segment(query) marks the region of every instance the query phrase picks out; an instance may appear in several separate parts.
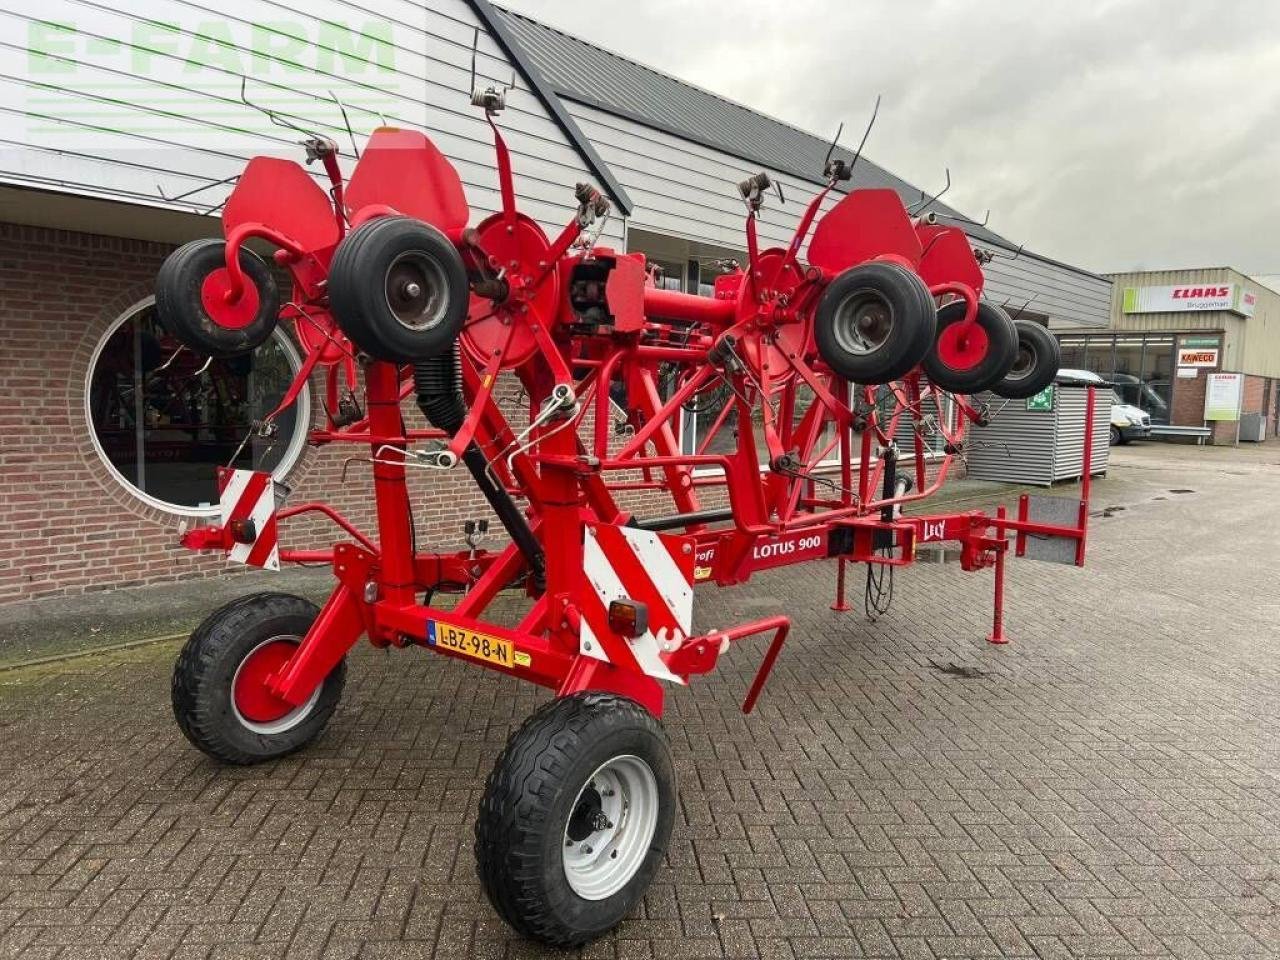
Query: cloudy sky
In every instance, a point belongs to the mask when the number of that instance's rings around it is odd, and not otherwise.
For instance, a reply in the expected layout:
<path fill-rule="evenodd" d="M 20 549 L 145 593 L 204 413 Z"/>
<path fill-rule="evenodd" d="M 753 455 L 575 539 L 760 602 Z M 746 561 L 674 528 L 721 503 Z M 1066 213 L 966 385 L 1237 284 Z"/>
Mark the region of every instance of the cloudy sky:
<path fill-rule="evenodd" d="M 738 0 L 731 4 L 695 4 L 680 0 L 594 0 L 587 16 L 580 0 L 504 0 L 504 5 L 816 133 L 829 135 L 843 119 L 846 145 L 854 148 L 877 92 L 885 99 L 866 154 L 921 187 L 938 188 L 949 165 L 954 183 L 947 202 L 977 217 L 991 207 L 993 228 L 1043 254 L 1103 272 L 1144 268 L 1229 265 L 1280 282 L 1280 3 L 1270 0 L 1233 0 L 1196 4 L 1162 0 L 839 0 Z"/>

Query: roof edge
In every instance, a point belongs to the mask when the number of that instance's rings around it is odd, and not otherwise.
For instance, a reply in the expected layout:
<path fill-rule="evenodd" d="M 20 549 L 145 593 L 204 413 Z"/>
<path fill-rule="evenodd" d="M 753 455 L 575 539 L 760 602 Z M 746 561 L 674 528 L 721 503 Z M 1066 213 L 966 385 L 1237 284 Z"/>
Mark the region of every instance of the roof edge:
<path fill-rule="evenodd" d="M 724 145 L 659 124 L 632 111 L 622 110 L 612 105 L 554 85 L 549 85 L 555 96 L 635 123 L 639 125 L 698 145 L 752 164 L 760 164 L 770 169 L 775 169 L 767 157 L 746 155 L 726 150 Z M 1027 257 L 1074 274 L 1109 283 L 1109 278 L 1101 274 L 1037 253 L 1022 246 L 1017 246 L 1002 236 L 999 242 L 987 237 L 976 237 L 965 231 L 973 242 L 982 246 L 994 246 L 1015 254 L 1014 258 Z M 790 175 L 816 186 L 825 186 L 826 182 L 815 174 L 812 178 L 790 172 Z M 737 104 L 732 104 L 743 109 L 750 109 Z M 809 136 L 814 136 L 804 131 L 799 131 Z M 840 193 L 846 191 L 837 186 Z"/>
<path fill-rule="evenodd" d="M 524 77 L 532 90 L 591 171 L 614 201 L 623 217 L 630 216 L 634 205 L 628 194 L 564 107 L 559 97 L 531 61 L 517 40 L 508 29 L 489 0 L 466 0 L 478 19 Z"/>

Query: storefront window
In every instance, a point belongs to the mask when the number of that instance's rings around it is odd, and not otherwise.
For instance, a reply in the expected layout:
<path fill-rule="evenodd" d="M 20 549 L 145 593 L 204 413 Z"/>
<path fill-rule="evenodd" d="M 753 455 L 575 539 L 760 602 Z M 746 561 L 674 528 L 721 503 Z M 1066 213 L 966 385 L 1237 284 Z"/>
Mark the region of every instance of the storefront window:
<path fill-rule="evenodd" d="M 684 265 L 678 262 L 649 258 L 648 262 L 656 286 L 662 289 L 684 292 Z"/>
<path fill-rule="evenodd" d="M 150 302 L 123 317 L 101 342 L 89 374 L 87 408 L 98 450 L 117 478 L 148 503 L 183 514 L 212 509 L 218 502 L 214 467 L 224 465 L 282 473 L 292 466 L 304 446 L 308 409 L 306 393 L 275 421 L 280 429 L 273 439 L 254 438 L 245 443 L 252 421 L 266 415 L 280 402 L 299 365 L 294 349 L 280 331 L 249 356 L 212 363 L 180 347 L 159 325 Z"/>
<path fill-rule="evenodd" d="M 1090 338 L 1085 353 L 1085 369 L 1092 371 L 1108 379 L 1114 371 L 1114 340 L 1110 337 L 1104 338 Z"/>
<path fill-rule="evenodd" d="M 1098 374 L 1114 384 L 1119 401 L 1140 407 L 1150 414 L 1154 423 L 1168 423 L 1171 409 L 1174 336 L 1165 334 L 1111 334 L 1096 336 L 1060 337 L 1063 369 L 1084 369 Z"/>
<path fill-rule="evenodd" d="M 1140 374 L 1142 385 L 1135 403 L 1150 414 L 1155 423 L 1169 423 L 1172 398 L 1172 378 L 1174 362 L 1174 338 L 1170 337 L 1149 338 L 1145 344 L 1143 368 Z"/>

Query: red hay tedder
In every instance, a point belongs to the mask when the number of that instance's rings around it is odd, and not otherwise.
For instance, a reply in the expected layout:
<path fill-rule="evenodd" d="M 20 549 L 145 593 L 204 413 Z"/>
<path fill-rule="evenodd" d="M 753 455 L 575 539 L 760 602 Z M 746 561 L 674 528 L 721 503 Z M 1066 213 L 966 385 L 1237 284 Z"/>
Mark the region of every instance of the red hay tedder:
<path fill-rule="evenodd" d="M 264 568 L 291 561 L 331 563 L 337 583 L 322 610 L 286 593 L 253 594 L 217 610 L 192 634 L 175 667 L 172 702 L 180 728 L 199 749 L 225 762 L 248 764 L 283 756 L 316 738 L 333 713 L 343 688 L 346 654 L 363 634 L 377 647 L 419 646 L 550 688 L 556 695 L 512 736 L 488 780 L 475 829 L 479 878 L 495 909 L 520 932 L 553 945 L 577 946 L 611 929 L 636 905 L 665 855 L 676 807 L 672 761 L 660 724 L 664 683 L 688 684 L 744 638 L 772 635 L 742 709 L 751 711 L 789 633 L 785 615 L 694 633 L 695 583 L 740 584 L 760 570 L 831 557 L 839 562 L 836 609 L 844 609 L 845 564 L 867 563 L 869 573 L 911 564 L 922 541 L 959 541 L 964 570 L 996 567 L 994 642 L 1000 643 L 1004 556 L 1029 536 L 1067 538 L 1083 563 L 1089 465 L 1077 524 L 1034 523 L 1023 499 L 1017 518 L 974 511 L 927 515 L 902 511 L 940 489 L 972 426 L 990 415 L 975 393 L 1029 398 L 1054 380 L 1060 354 L 1050 334 L 983 299 L 984 274 L 964 230 L 910 214 L 892 190 L 852 190 L 820 217 L 824 199 L 851 174 L 852 162 L 828 158 L 825 187 L 809 203 L 787 248 L 759 249 L 755 219 L 772 184 L 763 172 L 742 182 L 748 263 L 717 278 L 712 298 L 659 289 L 643 257 L 596 246 L 610 204 L 590 185 L 576 186 L 577 214 L 553 240 L 517 207 L 510 156 L 494 120 L 506 93 L 489 88 L 472 97 L 493 126 L 502 210 L 473 225 L 458 173 L 421 132 L 377 129 L 347 181 L 332 141 L 307 140 L 308 160 L 320 160 L 331 184 L 328 195 L 298 163 L 259 156 L 246 165 L 222 214 L 226 240 L 197 240 L 172 253 L 156 281 L 159 319 L 183 345 L 205 356 L 236 357 L 264 342 L 279 321 L 289 323 L 305 358 L 280 407 L 252 428 L 263 437 L 309 381 L 323 377 L 326 419 L 310 442 L 356 444 L 370 451 L 377 531 L 366 535 L 326 503 L 283 504 L 283 490 L 266 472 L 220 470 L 221 523 L 187 532 L 184 545 Z M 416 539 L 407 471 L 458 470 L 468 471 L 511 540 L 504 549 L 436 552 Z M 331 550 L 296 550 L 280 545 L 279 525 L 298 514 L 323 513 L 344 532 Z M 721 408 L 691 454 L 676 439 L 680 415 L 716 393 Z M 515 587 L 529 599 L 523 620 L 507 627 L 485 617 L 500 591 Z M 667 515 L 633 516 L 616 495 L 665 490 L 673 502 Z M 529 410 L 514 423 L 494 392 L 502 375 L 519 384 Z M 293 286 L 284 304 L 271 267 L 245 245 L 251 239 L 269 244 Z M 427 423 L 407 427 L 404 406 L 413 400 Z M 449 610 L 430 603 L 440 589 L 458 597 Z"/>

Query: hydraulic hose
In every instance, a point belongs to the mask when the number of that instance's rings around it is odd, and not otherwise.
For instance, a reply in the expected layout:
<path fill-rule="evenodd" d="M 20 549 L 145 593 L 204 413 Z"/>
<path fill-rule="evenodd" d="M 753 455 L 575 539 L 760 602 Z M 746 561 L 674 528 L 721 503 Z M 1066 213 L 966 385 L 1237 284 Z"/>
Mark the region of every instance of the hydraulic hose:
<path fill-rule="evenodd" d="M 450 352 L 417 362 L 413 365 L 417 404 L 430 424 L 452 436 L 460 429 L 466 417 L 467 411 L 461 388 L 461 360 L 456 342 Z M 472 440 L 462 452 L 461 458 L 486 500 L 525 558 L 538 588 L 545 587 L 545 556 L 519 508 L 504 487 L 499 484 L 488 467 L 487 459 L 477 444 Z"/>

